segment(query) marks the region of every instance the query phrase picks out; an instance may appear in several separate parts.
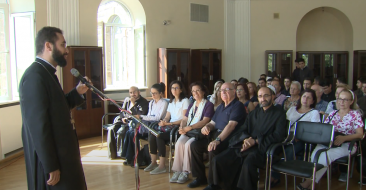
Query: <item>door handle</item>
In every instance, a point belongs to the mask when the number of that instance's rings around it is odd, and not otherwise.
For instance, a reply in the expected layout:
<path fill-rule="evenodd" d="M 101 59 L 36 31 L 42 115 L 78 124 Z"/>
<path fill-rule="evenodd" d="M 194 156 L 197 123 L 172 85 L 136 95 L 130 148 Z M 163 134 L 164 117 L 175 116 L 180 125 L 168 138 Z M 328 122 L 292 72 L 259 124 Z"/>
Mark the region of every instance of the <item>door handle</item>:
<path fill-rule="evenodd" d="M 213 80 L 213 75 L 210 75 L 209 80 Z"/>

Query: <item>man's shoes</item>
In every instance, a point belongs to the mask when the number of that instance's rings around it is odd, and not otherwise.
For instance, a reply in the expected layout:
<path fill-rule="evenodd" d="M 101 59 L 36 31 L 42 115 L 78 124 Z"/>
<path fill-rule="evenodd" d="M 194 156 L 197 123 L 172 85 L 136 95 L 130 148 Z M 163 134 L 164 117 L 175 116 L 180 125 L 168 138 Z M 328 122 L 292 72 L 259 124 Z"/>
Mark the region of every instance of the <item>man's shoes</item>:
<path fill-rule="evenodd" d="M 156 168 L 149 173 L 153 175 L 157 174 L 166 173 L 166 168 L 165 167 L 163 168 L 158 167 Z"/>
<path fill-rule="evenodd" d="M 362 178 L 362 185 L 366 185 L 366 178 Z M 360 184 L 360 181 L 358 181 L 358 184 Z"/>
<path fill-rule="evenodd" d="M 189 173 L 187 172 L 182 172 L 179 176 L 177 182 L 178 183 L 186 183 L 187 182 L 189 178 L 188 177 Z"/>
<path fill-rule="evenodd" d="M 220 186 L 216 185 L 212 185 L 214 184 L 210 185 L 209 185 L 205 188 L 202 190 L 221 190 Z"/>
<path fill-rule="evenodd" d="M 132 161 L 131 160 L 127 160 L 127 158 L 123 163 L 122 161 L 123 165 L 127 166 L 125 165 L 131 165 Z"/>
<path fill-rule="evenodd" d="M 196 179 L 187 185 L 189 188 L 195 188 L 200 186 L 203 185 L 207 184 L 207 180 L 201 180 L 197 178 L 198 179 Z"/>
<path fill-rule="evenodd" d="M 152 163 L 144 169 L 145 172 L 149 172 L 154 170 L 154 169 L 158 167 L 159 166 L 155 163 Z"/>
<path fill-rule="evenodd" d="M 341 173 L 338 179 L 338 181 L 342 182 L 346 182 L 347 180 L 347 173 Z"/>
<path fill-rule="evenodd" d="M 182 172 L 177 172 L 179 171 L 175 172 L 170 180 L 170 183 L 176 183 L 177 182 L 179 177 Z"/>

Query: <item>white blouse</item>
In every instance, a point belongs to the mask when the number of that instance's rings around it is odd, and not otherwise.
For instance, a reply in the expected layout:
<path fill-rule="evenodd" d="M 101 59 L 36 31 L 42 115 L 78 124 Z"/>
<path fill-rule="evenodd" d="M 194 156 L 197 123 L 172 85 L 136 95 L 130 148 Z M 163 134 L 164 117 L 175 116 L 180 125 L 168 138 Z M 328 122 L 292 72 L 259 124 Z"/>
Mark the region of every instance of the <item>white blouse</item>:
<path fill-rule="evenodd" d="M 174 122 L 183 119 L 183 110 L 187 110 L 189 105 L 189 100 L 186 98 L 185 98 L 178 102 L 174 102 L 176 101 L 174 99 L 171 104 L 170 102 L 168 106 L 167 112 L 169 112 L 171 116 L 170 121 L 170 122 Z"/>
<path fill-rule="evenodd" d="M 291 107 L 290 108 L 286 113 L 287 120 L 291 121 L 290 122 L 290 125 L 298 120 L 304 113 L 300 113 L 297 111 L 295 106 Z M 320 122 L 320 116 L 319 111 L 314 109 L 315 110 L 313 110 L 309 112 L 303 117 L 298 121 Z"/>

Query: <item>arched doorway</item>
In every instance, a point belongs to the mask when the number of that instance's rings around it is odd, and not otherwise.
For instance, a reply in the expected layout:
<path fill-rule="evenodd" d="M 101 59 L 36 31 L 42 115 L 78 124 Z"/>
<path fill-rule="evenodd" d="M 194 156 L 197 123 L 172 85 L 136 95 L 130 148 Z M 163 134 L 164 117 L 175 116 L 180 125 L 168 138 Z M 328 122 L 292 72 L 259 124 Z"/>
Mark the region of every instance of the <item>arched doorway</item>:
<path fill-rule="evenodd" d="M 351 83 L 351 80 L 348 71 L 351 71 L 350 67 L 352 58 L 353 46 L 353 31 L 351 22 L 345 14 L 339 10 L 331 7 L 319 7 L 308 12 L 301 20 L 297 28 L 296 43 L 297 58 L 301 57 L 305 59 L 305 62 L 308 67 L 313 70 L 314 77 L 325 78 L 331 84 L 334 90 L 336 79 L 342 77 Z"/>

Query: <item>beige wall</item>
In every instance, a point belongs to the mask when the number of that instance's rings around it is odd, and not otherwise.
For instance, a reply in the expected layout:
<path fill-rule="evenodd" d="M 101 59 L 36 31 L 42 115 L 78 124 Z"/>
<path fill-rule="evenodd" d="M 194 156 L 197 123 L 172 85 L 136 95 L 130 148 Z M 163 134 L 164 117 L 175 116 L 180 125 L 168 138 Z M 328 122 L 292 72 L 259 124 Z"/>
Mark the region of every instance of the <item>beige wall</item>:
<path fill-rule="evenodd" d="M 35 1 L 33 0 L 11 0 L 9 1 L 10 9 L 10 13 L 15 13 L 26 12 L 35 11 Z"/>
<path fill-rule="evenodd" d="M 342 0 L 311 0 L 305 1 L 283 0 L 251 0 L 251 59 L 252 65 L 251 70 L 253 74 L 251 78 L 252 81 L 256 81 L 259 77 L 260 74 L 265 72 L 264 54 L 265 50 L 292 50 L 296 53 L 296 40 L 297 28 L 302 18 L 309 12 L 319 7 L 331 7 L 337 9 L 345 14 L 350 21 L 353 29 L 353 46 L 351 47 L 344 46 L 344 41 L 340 44 L 336 44 L 346 48 L 346 50 L 350 51 L 350 61 L 352 61 L 352 50 L 366 49 L 366 38 L 363 37 L 366 32 L 366 25 L 362 23 L 362 18 L 365 18 L 366 13 L 363 9 L 366 5 L 366 1 L 362 0 L 350 0 L 346 1 Z M 323 43 L 319 43 L 319 49 L 323 49 L 329 47 L 329 46 Z M 273 13 L 280 13 L 280 19 L 273 19 Z M 350 62 L 349 73 L 350 78 L 352 75 L 352 62 Z M 349 38 L 345 40 L 350 40 Z"/>

